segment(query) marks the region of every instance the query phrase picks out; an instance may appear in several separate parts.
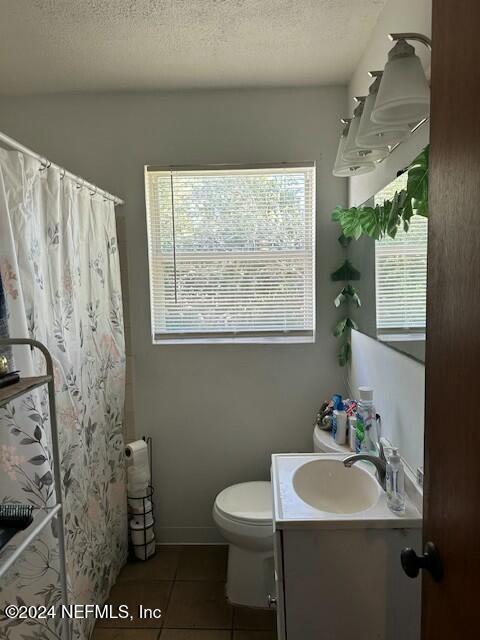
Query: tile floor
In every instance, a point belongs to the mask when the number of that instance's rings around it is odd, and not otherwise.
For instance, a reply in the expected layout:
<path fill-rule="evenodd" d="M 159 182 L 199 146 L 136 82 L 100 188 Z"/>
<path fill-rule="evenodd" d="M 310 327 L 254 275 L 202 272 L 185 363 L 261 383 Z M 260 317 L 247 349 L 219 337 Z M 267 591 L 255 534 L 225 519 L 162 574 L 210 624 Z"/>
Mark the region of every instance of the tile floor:
<path fill-rule="evenodd" d="M 127 604 L 131 612 L 135 612 L 139 604 L 152 608 L 160 608 L 163 614 L 160 620 L 102 620 L 97 623 L 92 640 L 276 640 L 274 612 L 231 606 L 227 601 L 224 594 L 226 576 L 227 546 L 161 546 L 154 557 L 148 561 L 129 564 L 123 569 L 111 593 L 108 603 L 114 605 Z"/>

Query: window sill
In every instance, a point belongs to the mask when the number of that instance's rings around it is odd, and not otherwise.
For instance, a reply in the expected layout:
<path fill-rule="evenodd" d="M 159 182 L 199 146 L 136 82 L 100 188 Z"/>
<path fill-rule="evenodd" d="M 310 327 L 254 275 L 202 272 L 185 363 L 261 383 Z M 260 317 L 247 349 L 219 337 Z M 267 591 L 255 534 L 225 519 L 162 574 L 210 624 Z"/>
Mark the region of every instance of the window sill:
<path fill-rule="evenodd" d="M 156 339 L 151 340 L 154 346 L 169 345 L 173 345 L 218 344 L 307 344 L 311 344 L 315 342 L 315 336 L 283 336 L 255 337 L 241 336 L 243 337 L 207 338 L 188 338 Z"/>
<path fill-rule="evenodd" d="M 412 341 L 420 342 L 424 342 L 426 339 L 426 334 L 423 332 L 412 332 L 410 333 L 401 333 L 381 334 L 377 334 L 378 340 L 382 342 L 414 342 Z"/>

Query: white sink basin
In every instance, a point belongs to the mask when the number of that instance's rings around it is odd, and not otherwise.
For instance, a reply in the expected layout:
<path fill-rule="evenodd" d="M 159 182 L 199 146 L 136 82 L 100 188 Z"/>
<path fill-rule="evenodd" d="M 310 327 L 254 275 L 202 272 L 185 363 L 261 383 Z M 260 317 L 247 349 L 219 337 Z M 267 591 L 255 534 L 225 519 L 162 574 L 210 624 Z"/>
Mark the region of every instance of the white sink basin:
<path fill-rule="evenodd" d="M 321 511 L 340 514 L 346 514 L 355 513 L 367 510 L 377 503 L 382 490 L 377 481 L 368 471 L 358 466 L 346 468 L 341 460 L 323 459 L 316 459 L 305 463 L 296 470 L 293 476 L 293 487 L 298 497 L 309 505 Z"/>

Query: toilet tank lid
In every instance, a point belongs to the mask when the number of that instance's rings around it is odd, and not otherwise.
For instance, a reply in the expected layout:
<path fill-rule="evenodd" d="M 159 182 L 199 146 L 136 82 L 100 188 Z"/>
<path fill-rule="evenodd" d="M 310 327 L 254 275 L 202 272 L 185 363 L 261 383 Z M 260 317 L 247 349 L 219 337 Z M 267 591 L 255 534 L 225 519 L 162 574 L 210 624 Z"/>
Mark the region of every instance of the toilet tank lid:
<path fill-rule="evenodd" d="M 271 482 L 261 481 L 253 481 L 230 486 L 223 490 L 217 497 L 215 503 L 217 508 L 226 516 L 241 521 L 254 522 L 260 524 L 270 524 L 272 521 L 272 491 Z"/>

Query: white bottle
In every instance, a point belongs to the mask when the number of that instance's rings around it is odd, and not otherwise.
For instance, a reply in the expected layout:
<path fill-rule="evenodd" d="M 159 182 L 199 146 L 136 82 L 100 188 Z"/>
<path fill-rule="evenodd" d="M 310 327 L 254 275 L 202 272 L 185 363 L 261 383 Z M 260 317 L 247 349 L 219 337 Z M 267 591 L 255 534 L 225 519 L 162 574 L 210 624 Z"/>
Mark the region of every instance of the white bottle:
<path fill-rule="evenodd" d="M 349 430 L 349 443 L 351 451 L 355 452 L 356 450 L 356 435 L 357 417 L 352 415 L 348 418 Z"/>
<path fill-rule="evenodd" d="M 368 387 L 359 387 L 359 391 L 360 399 L 357 405 L 357 426 L 360 436 L 357 440 L 357 450 L 373 454 L 376 454 L 378 439 L 376 424 L 376 414 L 373 402 L 373 390 Z"/>
<path fill-rule="evenodd" d="M 392 448 L 391 453 L 388 458 L 386 473 L 386 482 L 387 504 L 391 511 L 399 515 L 403 514 L 405 510 L 404 468 L 400 457 L 398 454 L 398 449 Z"/>
<path fill-rule="evenodd" d="M 338 410 L 334 410 L 334 418 L 336 423 L 336 427 L 334 439 L 337 444 L 343 445 L 346 443 L 347 429 L 347 415 L 344 409 L 343 403 L 340 403 Z"/>

